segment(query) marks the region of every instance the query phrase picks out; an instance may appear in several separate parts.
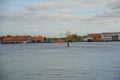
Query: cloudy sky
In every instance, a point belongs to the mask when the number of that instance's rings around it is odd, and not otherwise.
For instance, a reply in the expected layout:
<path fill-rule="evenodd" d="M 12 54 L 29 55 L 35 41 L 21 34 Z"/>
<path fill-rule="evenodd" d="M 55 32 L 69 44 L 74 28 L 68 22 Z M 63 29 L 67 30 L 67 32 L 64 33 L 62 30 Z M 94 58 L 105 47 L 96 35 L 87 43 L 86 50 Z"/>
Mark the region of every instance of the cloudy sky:
<path fill-rule="evenodd" d="M 42 35 L 48 37 L 59 37 L 64 36 L 66 32 L 71 31 L 69 32 L 79 34 L 81 35 L 89 33 L 108 32 L 120 32 L 120 0 L 0 0 L 0 35 L 8 35 L 6 34 L 15 35 Z"/>

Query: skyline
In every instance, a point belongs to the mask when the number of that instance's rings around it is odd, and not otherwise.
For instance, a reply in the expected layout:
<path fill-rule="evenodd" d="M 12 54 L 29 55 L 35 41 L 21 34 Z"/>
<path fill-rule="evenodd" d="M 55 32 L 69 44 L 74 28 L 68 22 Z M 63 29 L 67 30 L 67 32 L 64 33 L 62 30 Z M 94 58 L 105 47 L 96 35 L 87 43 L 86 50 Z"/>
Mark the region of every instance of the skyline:
<path fill-rule="evenodd" d="M 70 31 L 71 33 L 80 34 L 92 33 L 111 32 L 120 32 L 120 1 L 118 0 L 73 0 L 28 0 L 0 0 L 0 35 L 8 35 L 6 34 L 15 35 L 40 35 L 48 37 L 58 37 L 64 36 L 66 32 Z"/>

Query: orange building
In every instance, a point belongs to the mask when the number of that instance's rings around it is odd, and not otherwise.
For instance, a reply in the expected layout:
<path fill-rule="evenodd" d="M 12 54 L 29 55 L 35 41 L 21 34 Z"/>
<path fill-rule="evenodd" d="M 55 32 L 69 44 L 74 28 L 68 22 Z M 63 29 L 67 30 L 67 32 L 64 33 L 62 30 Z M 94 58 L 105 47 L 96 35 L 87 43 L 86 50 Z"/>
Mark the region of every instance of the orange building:
<path fill-rule="evenodd" d="M 102 37 L 101 38 L 101 34 L 97 33 L 95 34 L 88 34 L 88 37 L 93 39 L 95 41 L 100 41 Z"/>
<path fill-rule="evenodd" d="M 8 36 L 10 37 L 5 37 L 2 39 L 2 43 L 12 43 L 14 41 L 14 37 L 12 36 Z"/>
<path fill-rule="evenodd" d="M 40 36 L 35 36 L 33 37 L 32 38 L 32 42 L 43 42 L 44 41 L 44 37 Z"/>
<path fill-rule="evenodd" d="M 8 36 L 10 37 L 7 36 L 5 37 L 0 41 L 3 43 L 25 43 L 38 42 L 43 42 L 44 41 L 44 37 L 40 36 L 33 36 L 35 37 L 27 36 Z"/>
<path fill-rule="evenodd" d="M 25 36 L 18 36 L 14 39 L 17 41 L 22 41 L 20 42 L 25 41 L 27 40 Z"/>

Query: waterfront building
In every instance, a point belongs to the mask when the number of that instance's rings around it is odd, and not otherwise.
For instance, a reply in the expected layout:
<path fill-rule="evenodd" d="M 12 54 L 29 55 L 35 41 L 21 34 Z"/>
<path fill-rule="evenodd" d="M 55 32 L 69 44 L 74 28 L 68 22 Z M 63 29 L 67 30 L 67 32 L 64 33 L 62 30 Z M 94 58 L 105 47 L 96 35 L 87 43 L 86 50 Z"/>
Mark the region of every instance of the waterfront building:
<path fill-rule="evenodd" d="M 40 36 L 30 37 L 32 36 L 8 36 L 4 37 L 1 41 L 3 43 L 25 43 L 38 42 L 43 42 L 44 41 L 44 37 Z"/>
<path fill-rule="evenodd" d="M 95 33 L 93 34 L 88 34 L 88 37 L 92 39 L 94 41 L 101 41 L 101 33 Z"/>
<path fill-rule="evenodd" d="M 120 39 L 120 32 L 107 32 L 105 33 L 101 33 L 102 39 L 104 41 L 119 41 Z"/>
<path fill-rule="evenodd" d="M 3 43 L 13 43 L 14 41 L 14 37 L 12 36 L 6 36 L 8 37 L 4 37 L 1 41 Z"/>
<path fill-rule="evenodd" d="M 32 37 L 32 42 L 39 43 L 40 42 L 44 42 L 44 37 L 40 36 L 36 36 Z"/>
<path fill-rule="evenodd" d="M 26 37 L 24 36 L 16 36 L 15 39 L 15 43 L 23 43 L 27 41 Z"/>

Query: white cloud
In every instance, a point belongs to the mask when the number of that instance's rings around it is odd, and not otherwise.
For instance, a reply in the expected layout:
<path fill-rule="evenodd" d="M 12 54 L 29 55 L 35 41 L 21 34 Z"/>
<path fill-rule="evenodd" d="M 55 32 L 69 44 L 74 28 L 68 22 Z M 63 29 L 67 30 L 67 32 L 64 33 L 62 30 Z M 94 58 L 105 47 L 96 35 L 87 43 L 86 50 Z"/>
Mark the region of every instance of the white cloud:
<path fill-rule="evenodd" d="M 6 33 L 10 31 L 14 34 L 15 33 L 17 32 L 23 34 L 38 34 L 40 33 L 44 35 L 50 35 L 48 34 L 55 35 L 58 33 L 64 33 L 65 31 L 78 32 L 87 33 L 85 32 L 100 31 L 95 29 L 98 27 L 99 29 L 101 26 L 104 32 L 104 26 L 108 25 L 107 26 L 108 29 L 108 26 L 113 27 L 119 28 L 120 19 L 119 12 L 120 14 L 119 7 L 119 3 L 115 4 L 116 2 L 120 2 L 118 0 L 111 2 L 110 0 L 110 2 L 106 0 L 58 0 L 50 0 L 52 1 L 48 1 L 39 3 L 33 3 L 27 4 L 24 8 L 24 9 L 17 11 L 19 10 L 14 10 L 6 9 L 0 11 L 0 25 L 2 25 L 0 28 L 0 32 Z M 97 9 L 102 7 L 102 8 L 106 7 L 109 9 L 104 12 L 97 14 L 99 13 L 92 13 L 90 14 L 86 12 L 86 14 L 82 14 L 78 12 L 76 15 L 73 9 L 77 9 L 79 11 L 81 8 L 89 12 L 91 10 Z M 117 25 L 110 25 L 112 24 L 119 24 Z"/>

